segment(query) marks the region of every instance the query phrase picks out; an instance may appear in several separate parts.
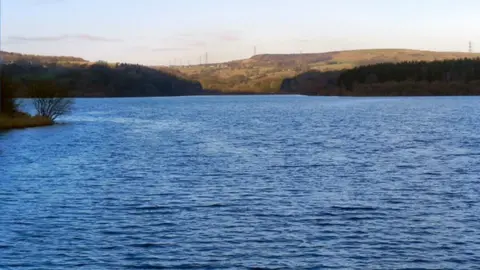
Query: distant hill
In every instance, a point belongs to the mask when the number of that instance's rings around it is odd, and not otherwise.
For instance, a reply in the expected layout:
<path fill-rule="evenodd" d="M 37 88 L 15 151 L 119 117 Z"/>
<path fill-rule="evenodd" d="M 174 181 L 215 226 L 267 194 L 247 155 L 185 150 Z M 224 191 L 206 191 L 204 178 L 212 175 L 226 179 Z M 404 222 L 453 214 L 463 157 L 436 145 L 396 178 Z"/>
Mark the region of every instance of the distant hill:
<path fill-rule="evenodd" d="M 6 63 L 10 63 L 10 68 L 16 77 L 34 76 L 41 77 L 51 77 L 74 88 L 76 95 L 81 96 L 150 96 L 210 94 L 214 93 L 227 94 L 268 93 L 276 94 L 287 93 L 318 94 L 320 90 L 329 89 L 326 93 L 337 94 L 338 86 L 337 82 L 340 75 L 346 71 L 362 66 L 366 66 L 384 63 L 401 63 L 414 61 L 427 63 L 437 61 L 471 58 L 479 58 L 480 54 L 460 52 L 441 52 L 403 49 L 372 49 L 364 50 L 340 51 L 321 53 L 295 54 L 263 54 L 254 56 L 248 59 L 239 60 L 222 63 L 187 66 L 167 67 L 163 66 L 153 67 L 126 64 L 94 63 L 81 58 L 68 56 L 44 56 L 5 52 L 0 53 Z"/>
<path fill-rule="evenodd" d="M 360 50 L 338 51 L 322 53 L 290 54 L 269 54 L 257 55 L 245 60 L 235 61 L 245 65 L 259 65 L 264 66 L 273 65 L 296 66 L 300 63 L 307 63 L 311 69 L 318 69 L 323 67 L 334 66 L 340 64 L 355 66 L 381 63 L 386 62 L 421 61 L 429 61 L 450 59 L 471 58 L 480 57 L 480 53 L 454 52 L 442 52 L 418 50 L 400 49 L 370 49 L 366 50 Z"/>
<path fill-rule="evenodd" d="M 131 97 L 154 96 L 174 96 L 211 94 L 212 92 L 204 91 L 200 83 L 180 76 L 174 72 L 168 72 L 164 70 L 159 70 L 140 65 L 122 64 L 112 64 L 100 62 L 95 63 L 89 62 L 81 58 L 65 56 L 48 56 L 28 55 L 16 53 L 1 52 L 5 63 L 2 67 L 5 73 L 19 83 L 31 80 L 48 79 L 66 87 L 77 97 Z M 16 96 L 26 96 L 27 94 L 22 92 L 20 88 Z"/>
<path fill-rule="evenodd" d="M 88 61 L 84 59 L 78 57 L 66 56 L 47 56 L 37 55 L 25 54 L 10 52 L 0 51 L 0 56 L 3 60 L 3 61 L 7 63 L 12 62 L 19 62 L 23 61 L 28 62 L 43 63 L 41 64 L 65 62 L 64 63 L 70 62 L 73 63 L 87 63 Z"/>
<path fill-rule="evenodd" d="M 460 52 L 441 52 L 403 49 L 373 49 L 369 50 L 362 50 L 340 51 L 321 53 L 297 54 L 267 54 L 257 55 L 247 59 L 217 64 L 183 67 L 174 68 L 186 76 L 186 77 L 200 81 L 205 88 L 217 89 L 223 92 L 231 92 L 244 91 L 270 93 L 278 93 L 285 78 L 292 78 L 298 75 L 308 72 L 308 77 L 312 78 L 312 73 L 345 70 L 360 66 L 381 63 L 397 63 L 407 61 L 429 61 L 452 59 L 473 58 L 480 57 L 480 54 Z"/>

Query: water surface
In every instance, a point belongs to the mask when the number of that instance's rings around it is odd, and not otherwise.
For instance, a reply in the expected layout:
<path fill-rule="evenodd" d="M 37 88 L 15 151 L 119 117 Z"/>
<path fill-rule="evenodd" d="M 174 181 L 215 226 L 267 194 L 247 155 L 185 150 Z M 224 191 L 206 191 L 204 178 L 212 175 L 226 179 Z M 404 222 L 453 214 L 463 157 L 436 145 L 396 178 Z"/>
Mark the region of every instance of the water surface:
<path fill-rule="evenodd" d="M 0 269 L 350 269 L 475 269 L 480 263 L 480 97 L 382 98 L 350 98 L 283 96 L 226 96 L 222 97 L 193 97 L 77 100 L 75 115 L 65 118 L 65 125 L 0 133 Z"/>

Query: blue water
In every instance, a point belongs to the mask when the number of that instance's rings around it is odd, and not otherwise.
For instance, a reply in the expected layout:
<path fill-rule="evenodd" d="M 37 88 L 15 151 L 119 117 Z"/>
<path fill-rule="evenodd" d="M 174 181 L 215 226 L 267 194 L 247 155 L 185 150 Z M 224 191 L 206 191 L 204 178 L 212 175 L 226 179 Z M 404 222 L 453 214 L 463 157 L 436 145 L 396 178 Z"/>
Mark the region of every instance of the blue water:
<path fill-rule="evenodd" d="M 434 269 L 479 269 L 480 258 L 480 97 L 380 98 L 349 98 L 282 96 L 227 96 L 123 99 L 78 99 L 74 115 L 62 119 L 66 124 L 51 127 L 12 131 L 0 134 L 0 269 Z"/>

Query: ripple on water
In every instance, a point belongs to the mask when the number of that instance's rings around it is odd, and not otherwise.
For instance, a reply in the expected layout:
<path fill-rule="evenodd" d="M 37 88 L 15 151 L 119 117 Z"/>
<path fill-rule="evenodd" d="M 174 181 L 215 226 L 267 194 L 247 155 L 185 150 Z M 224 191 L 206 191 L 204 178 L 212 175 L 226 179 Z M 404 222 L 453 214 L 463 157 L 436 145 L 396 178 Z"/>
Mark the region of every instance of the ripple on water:
<path fill-rule="evenodd" d="M 66 120 L 71 124 L 57 127 L 0 133 L 0 236 L 0 268 L 11 269 L 363 269 L 475 269 L 480 263 L 480 229 L 477 216 L 480 211 L 479 164 L 480 98 L 343 98 L 234 96 L 133 99 L 94 99 L 79 99 L 76 113 Z"/>

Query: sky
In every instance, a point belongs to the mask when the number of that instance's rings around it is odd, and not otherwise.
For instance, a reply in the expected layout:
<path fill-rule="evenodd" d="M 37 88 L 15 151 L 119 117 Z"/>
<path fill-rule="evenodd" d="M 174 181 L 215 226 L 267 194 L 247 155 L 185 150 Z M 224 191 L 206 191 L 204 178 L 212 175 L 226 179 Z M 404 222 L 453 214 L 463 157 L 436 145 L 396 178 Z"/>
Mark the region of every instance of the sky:
<path fill-rule="evenodd" d="M 468 43 L 472 40 L 474 51 L 476 43 L 480 52 L 480 1 L 476 0 L 1 0 L 1 49 L 6 51 L 44 55 L 58 55 L 77 56 L 92 61 L 124 62 L 150 65 L 193 64 L 203 63 L 208 52 L 208 63 L 221 62 L 252 57 L 255 46 L 257 54 L 270 53 L 309 53 L 370 48 L 400 48 L 445 51 L 468 51 Z"/>

